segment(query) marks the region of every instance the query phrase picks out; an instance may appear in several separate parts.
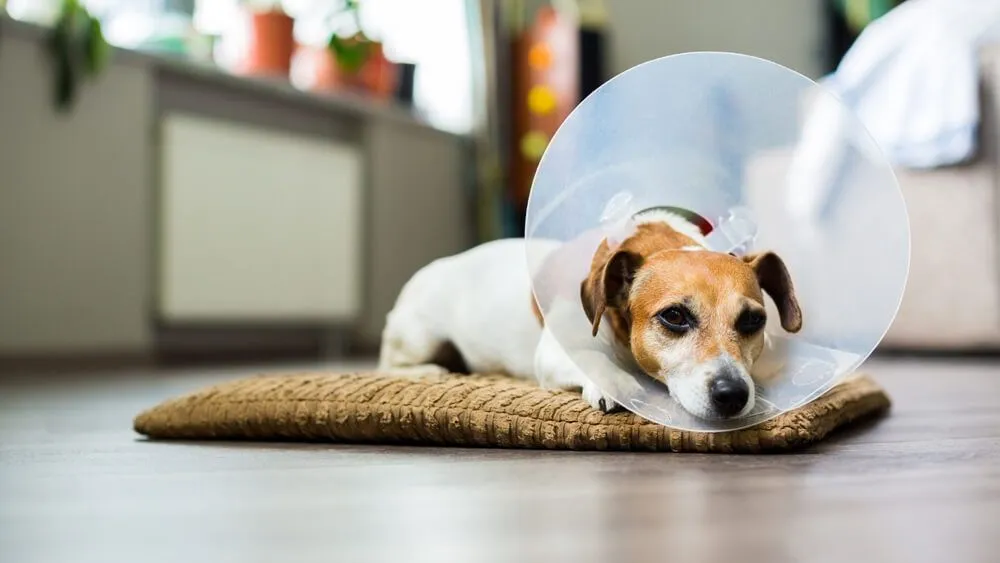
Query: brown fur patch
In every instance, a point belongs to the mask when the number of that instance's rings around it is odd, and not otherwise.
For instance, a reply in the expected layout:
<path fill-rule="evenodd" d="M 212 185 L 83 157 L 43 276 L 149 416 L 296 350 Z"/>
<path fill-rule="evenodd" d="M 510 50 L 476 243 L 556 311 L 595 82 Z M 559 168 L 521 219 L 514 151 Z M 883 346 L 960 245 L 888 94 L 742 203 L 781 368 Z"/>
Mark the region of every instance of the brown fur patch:
<path fill-rule="evenodd" d="M 657 315 L 670 306 L 683 305 L 696 318 L 696 326 L 682 338 L 694 338 L 690 354 L 700 364 L 726 353 L 749 368 L 759 355 L 764 345 L 763 331 L 750 335 L 739 334 L 736 324 L 743 311 L 749 309 L 765 313 L 762 286 L 778 304 L 785 330 L 794 331 L 801 325 L 801 316 L 788 273 L 780 259 L 771 252 L 743 259 L 724 253 L 680 250 L 697 244 L 665 223 L 646 223 L 638 226 L 635 233 L 613 249 L 604 240 L 595 252 L 587 278 L 581 282 L 581 301 L 596 334 L 601 319 L 609 324 L 617 341 L 630 349 L 636 362 L 650 375 L 658 374 L 661 353 L 681 337 L 663 326 Z M 622 277 L 618 257 L 622 252 L 637 257 L 624 262 L 633 265 L 634 271 L 626 272 L 627 296 L 624 302 L 605 286 L 609 276 Z"/>
<path fill-rule="evenodd" d="M 606 240 L 601 242 L 593 257 L 588 277 L 581 283 L 581 298 L 588 318 L 594 325 L 595 333 L 605 313 L 617 339 L 626 345 L 629 341 L 631 319 L 627 308 L 607 308 L 606 296 L 596 289 L 604 284 L 600 281 L 606 274 L 606 266 L 615 252 L 627 252 L 645 258 L 663 250 L 695 245 L 695 241 L 689 237 L 678 232 L 665 223 L 645 223 L 637 226 L 636 232 L 612 251 Z"/>
<path fill-rule="evenodd" d="M 788 332 L 795 333 L 802 329 L 802 313 L 796 297 L 790 275 L 783 261 L 775 254 L 771 252 L 763 252 L 744 257 L 744 261 L 753 269 L 761 288 L 771 296 L 774 301 L 779 312 L 782 326 Z"/>
<path fill-rule="evenodd" d="M 659 350 L 649 350 L 640 340 L 647 332 L 662 333 L 668 338 L 675 337 L 660 325 L 656 317 L 659 312 L 672 306 L 681 305 L 690 310 L 698 322 L 693 335 L 695 342 L 692 352 L 697 363 L 705 362 L 724 353 L 744 362 L 752 361 L 763 344 L 763 333 L 747 338 L 737 333 L 734 327 L 736 321 L 745 308 L 764 311 L 763 297 L 753 270 L 741 260 L 726 254 L 706 252 L 668 251 L 654 254 L 638 274 L 633 290 L 630 306 L 634 320 L 633 332 L 637 335 L 629 342 L 638 362 L 641 356 L 655 354 Z"/>

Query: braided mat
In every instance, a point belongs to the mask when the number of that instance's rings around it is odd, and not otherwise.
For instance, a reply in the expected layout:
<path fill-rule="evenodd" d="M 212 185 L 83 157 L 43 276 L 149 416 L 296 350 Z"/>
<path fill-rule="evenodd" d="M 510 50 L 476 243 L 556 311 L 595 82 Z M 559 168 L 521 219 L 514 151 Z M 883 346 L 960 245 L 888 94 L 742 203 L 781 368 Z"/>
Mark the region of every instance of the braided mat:
<path fill-rule="evenodd" d="M 705 433 L 671 430 L 627 412 L 604 414 L 589 407 L 575 392 L 540 389 L 532 383 L 498 376 L 444 376 L 415 379 L 372 374 L 335 374 L 315 373 L 262 376 L 229 382 L 165 402 L 138 415 L 133 422 L 136 432 L 154 439 L 292 441 L 438 445 L 550 449 L 754 453 L 795 450 L 823 439 L 832 431 L 857 420 L 886 412 L 890 405 L 889 398 L 874 381 L 865 375 L 852 376 L 812 403 L 749 429 L 723 433 Z"/>

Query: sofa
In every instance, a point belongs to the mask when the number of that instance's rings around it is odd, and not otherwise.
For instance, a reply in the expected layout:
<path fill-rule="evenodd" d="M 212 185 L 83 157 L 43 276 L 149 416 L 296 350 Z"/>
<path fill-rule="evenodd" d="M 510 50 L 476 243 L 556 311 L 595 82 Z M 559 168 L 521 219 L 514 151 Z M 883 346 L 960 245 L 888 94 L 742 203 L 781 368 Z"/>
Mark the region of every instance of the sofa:
<path fill-rule="evenodd" d="M 973 160 L 962 165 L 924 171 L 897 169 L 896 173 L 908 210 L 911 227 L 911 264 L 906 293 L 896 320 L 883 341 L 885 348 L 960 350 L 1000 349 L 1000 247 L 998 243 L 1000 215 L 1000 201 L 997 196 L 1000 185 L 1000 44 L 982 50 L 980 82 L 982 113 L 978 154 Z"/>
<path fill-rule="evenodd" d="M 1000 350 L 1000 199 L 997 194 L 1000 189 L 1000 44 L 982 49 L 980 83 L 982 112 L 977 155 L 961 165 L 926 170 L 894 169 L 907 207 L 911 233 L 911 251 L 909 275 L 902 303 L 894 322 L 882 341 L 881 350 L 949 352 Z M 788 169 L 790 154 L 786 152 L 766 156 L 755 163 L 750 185 L 773 187 Z M 865 240 L 877 240 L 878 233 L 864 233 Z"/>

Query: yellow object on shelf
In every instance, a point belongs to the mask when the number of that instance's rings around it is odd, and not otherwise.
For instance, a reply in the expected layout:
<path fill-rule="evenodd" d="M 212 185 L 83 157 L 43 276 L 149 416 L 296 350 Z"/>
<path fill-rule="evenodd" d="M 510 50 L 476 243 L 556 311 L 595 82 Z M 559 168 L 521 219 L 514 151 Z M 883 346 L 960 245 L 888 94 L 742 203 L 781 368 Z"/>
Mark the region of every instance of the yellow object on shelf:
<path fill-rule="evenodd" d="M 553 111 L 556 107 L 557 101 L 556 96 L 552 89 L 543 85 L 536 85 L 529 90 L 528 97 L 528 107 L 531 112 L 538 115 L 545 115 Z"/>
<path fill-rule="evenodd" d="M 529 131 L 522 139 L 520 145 L 522 154 L 526 159 L 537 162 L 541 157 L 547 147 L 549 140 L 545 133 L 538 131 Z"/>

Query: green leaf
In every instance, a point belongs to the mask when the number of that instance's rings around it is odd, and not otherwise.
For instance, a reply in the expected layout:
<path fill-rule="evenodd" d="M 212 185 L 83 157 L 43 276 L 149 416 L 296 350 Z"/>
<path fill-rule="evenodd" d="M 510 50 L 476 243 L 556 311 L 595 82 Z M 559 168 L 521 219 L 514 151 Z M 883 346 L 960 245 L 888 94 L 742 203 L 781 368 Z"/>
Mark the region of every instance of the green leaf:
<path fill-rule="evenodd" d="M 353 38 L 349 40 L 345 40 L 337 35 L 332 35 L 329 42 L 329 47 L 333 53 L 341 69 L 349 73 L 356 73 L 363 67 L 368 58 L 370 49 L 370 42 L 364 38 Z"/>
<path fill-rule="evenodd" d="M 71 103 L 74 96 L 75 84 L 72 68 L 70 23 L 69 12 L 65 12 L 65 4 L 64 10 L 60 18 L 50 32 L 47 38 L 46 44 L 52 63 L 54 87 L 53 94 L 55 104 L 58 110 L 65 110 Z"/>
<path fill-rule="evenodd" d="M 70 110 L 75 100 L 78 87 L 77 78 L 76 74 L 70 60 L 66 57 L 61 57 L 56 61 L 55 92 L 55 103 L 58 110 L 65 112 Z"/>
<path fill-rule="evenodd" d="M 94 77 L 106 67 L 107 62 L 110 57 L 110 47 L 103 34 L 101 23 L 97 18 L 89 17 L 88 27 L 84 36 L 84 68 L 89 76 Z"/>
<path fill-rule="evenodd" d="M 87 76 L 93 77 L 105 67 L 110 54 L 110 47 L 103 36 L 100 21 L 92 16 L 77 0 L 63 0 L 58 20 L 47 38 L 47 45 L 53 68 L 53 95 L 56 109 L 64 112 L 70 110 L 77 99 L 81 81 Z"/>
<path fill-rule="evenodd" d="M 69 45 L 71 32 L 70 27 L 71 19 L 68 12 L 63 11 L 49 33 L 47 40 L 47 46 L 51 55 L 66 51 Z"/>

